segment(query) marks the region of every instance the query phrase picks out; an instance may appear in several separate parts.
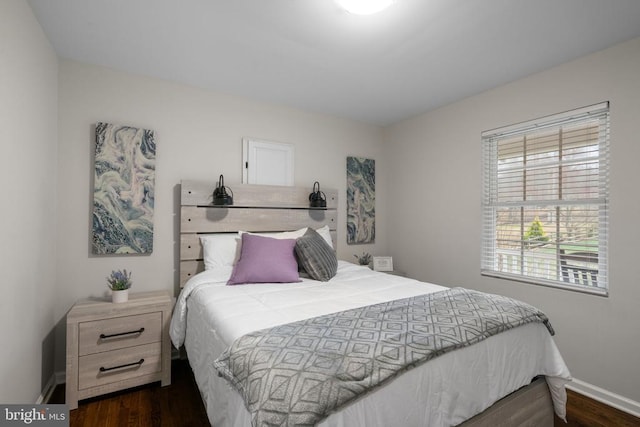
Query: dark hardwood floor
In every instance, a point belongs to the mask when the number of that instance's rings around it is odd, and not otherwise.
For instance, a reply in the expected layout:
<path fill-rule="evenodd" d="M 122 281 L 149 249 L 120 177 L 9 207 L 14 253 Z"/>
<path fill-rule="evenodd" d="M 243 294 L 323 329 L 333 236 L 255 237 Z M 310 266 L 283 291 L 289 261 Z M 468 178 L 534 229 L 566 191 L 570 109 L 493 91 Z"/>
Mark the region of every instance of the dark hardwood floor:
<path fill-rule="evenodd" d="M 208 426 L 209 424 L 204 405 L 194 380 L 191 368 L 186 360 L 173 360 L 172 365 L 172 382 L 170 386 L 161 387 L 159 382 L 95 398 L 83 400 L 79 404 L 78 409 L 70 411 L 70 427 L 154 427 L 158 426 L 167 427 L 191 427 Z M 64 403 L 65 397 L 64 384 L 57 387 L 48 403 Z"/>
<path fill-rule="evenodd" d="M 568 390 L 567 409 L 567 424 L 556 418 L 555 426 L 574 427 L 640 427 L 640 419 L 622 411 L 605 405 L 599 402 L 584 396 L 571 390 Z"/>
<path fill-rule="evenodd" d="M 70 427 L 121 427 L 174 426 L 179 427 L 208 426 L 208 419 L 190 367 L 186 360 L 174 360 L 172 364 L 172 385 L 165 387 L 160 387 L 159 383 L 152 384 L 96 398 L 81 401 L 78 408 L 70 412 Z M 556 418 L 554 427 L 640 427 L 640 419 L 569 390 L 568 395 L 567 413 L 568 424 Z M 48 403 L 64 403 L 64 385 L 57 387 Z"/>

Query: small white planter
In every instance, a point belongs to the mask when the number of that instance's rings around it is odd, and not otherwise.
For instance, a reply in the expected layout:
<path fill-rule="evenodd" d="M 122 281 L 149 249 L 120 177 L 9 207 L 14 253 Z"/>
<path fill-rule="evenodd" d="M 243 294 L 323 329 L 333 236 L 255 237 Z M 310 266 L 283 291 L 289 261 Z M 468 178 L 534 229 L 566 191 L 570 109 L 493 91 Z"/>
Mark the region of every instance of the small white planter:
<path fill-rule="evenodd" d="M 115 303 L 123 303 L 128 301 L 128 289 L 124 289 L 126 290 L 113 290 L 112 293 L 112 302 Z"/>

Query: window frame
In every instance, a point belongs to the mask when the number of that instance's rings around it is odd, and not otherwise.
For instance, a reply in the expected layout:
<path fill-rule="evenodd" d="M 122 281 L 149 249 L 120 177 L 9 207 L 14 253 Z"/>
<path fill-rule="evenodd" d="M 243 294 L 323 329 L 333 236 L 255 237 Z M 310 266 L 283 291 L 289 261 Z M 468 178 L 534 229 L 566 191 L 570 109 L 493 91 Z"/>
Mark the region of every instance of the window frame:
<path fill-rule="evenodd" d="M 609 284 L 608 238 L 609 234 L 609 181 L 608 176 L 610 171 L 609 148 L 610 144 L 609 125 L 609 101 L 482 132 L 481 136 L 482 148 L 482 198 L 481 275 L 486 276 L 604 296 L 608 296 Z M 554 207 L 559 215 L 562 206 L 567 206 L 573 203 L 562 198 L 562 178 L 556 178 L 558 189 L 557 199 L 553 197 L 542 198 L 536 203 L 527 200 L 528 189 L 526 179 L 526 175 L 529 170 L 526 161 L 528 154 L 526 144 L 527 136 L 538 135 L 541 131 L 558 129 L 558 171 L 551 170 L 543 175 L 545 184 L 550 185 L 554 182 L 553 173 L 562 174 L 562 166 L 565 162 L 562 153 L 562 131 L 564 127 L 576 124 L 584 124 L 584 128 L 597 119 L 597 152 L 598 177 L 595 184 L 590 183 L 586 192 L 593 193 L 597 185 L 597 197 L 584 197 L 574 204 L 597 212 L 597 286 L 590 286 L 583 284 L 569 283 L 565 282 L 560 260 L 560 246 L 571 244 L 561 240 L 561 233 L 557 233 L 558 240 L 554 242 L 555 250 L 556 274 L 554 278 L 547 278 L 530 275 L 522 266 L 516 274 L 505 269 L 499 261 L 498 250 L 498 212 L 502 207 L 503 213 L 506 205 L 523 210 L 534 205 L 537 209 L 549 209 Z M 512 187 L 522 190 L 521 200 L 510 202 L 498 201 L 508 191 L 500 189 L 499 172 L 500 154 L 499 143 L 520 136 L 524 138 L 521 159 L 523 164 L 521 181 Z M 526 245 L 522 225 L 525 221 L 521 219 L 519 241 L 521 245 L 521 262 L 525 263 Z M 555 216 L 556 225 L 559 230 L 560 216 Z M 527 258 L 534 259 L 542 255 L 529 254 Z M 555 147 L 547 152 L 554 153 Z"/>

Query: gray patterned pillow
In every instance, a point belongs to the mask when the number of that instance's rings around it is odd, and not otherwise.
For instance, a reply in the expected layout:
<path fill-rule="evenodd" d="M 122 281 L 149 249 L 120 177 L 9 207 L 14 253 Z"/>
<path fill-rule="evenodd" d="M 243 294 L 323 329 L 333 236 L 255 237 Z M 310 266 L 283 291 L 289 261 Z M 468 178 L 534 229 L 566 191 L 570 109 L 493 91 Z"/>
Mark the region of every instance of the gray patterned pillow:
<path fill-rule="evenodd" d="M 338 265 L 335 251 L 328 244 L 322 236 L 310 227 L 303 236 L 297 239 L 295 247 L 295 252 L 299 263 L 311 278 L 320 281 L 328 281 L 336 274 Z"/>

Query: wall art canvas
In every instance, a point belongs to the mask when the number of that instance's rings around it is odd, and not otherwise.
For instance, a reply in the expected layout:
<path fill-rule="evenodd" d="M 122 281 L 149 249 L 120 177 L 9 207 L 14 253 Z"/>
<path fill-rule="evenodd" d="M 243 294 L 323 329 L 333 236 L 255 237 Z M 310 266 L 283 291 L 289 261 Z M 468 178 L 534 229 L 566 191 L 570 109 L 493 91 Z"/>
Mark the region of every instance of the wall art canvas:
<path fill-rule="evenodd" d="M 94 191 L 92 222 L 92 250 L 94 254 L 147 254 L 153 251 L 153 223 L 156 146 L 153 131 L 101 122 L 96 124 Z"/>
<path fill-rule="evenodd" d="M 375 160 L 355 157 L 347 157 L 347 244 L 362 244 L 375 242 Z"/>

